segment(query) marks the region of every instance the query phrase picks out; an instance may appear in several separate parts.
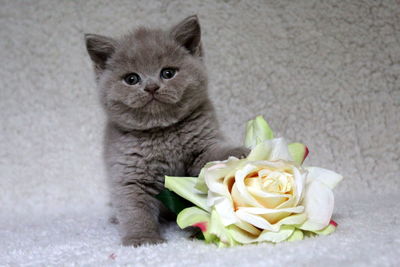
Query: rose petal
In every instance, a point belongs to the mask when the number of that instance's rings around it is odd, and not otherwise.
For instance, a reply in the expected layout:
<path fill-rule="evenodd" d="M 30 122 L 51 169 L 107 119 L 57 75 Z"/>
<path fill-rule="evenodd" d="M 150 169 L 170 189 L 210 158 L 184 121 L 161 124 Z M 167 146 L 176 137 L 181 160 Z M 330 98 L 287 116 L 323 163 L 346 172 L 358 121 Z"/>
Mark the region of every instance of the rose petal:
<path fill-rule="evenodd" d="M 287 241 L 291 242 L 301 240 L 304 238 L 304 235 L 302 231 L 298 229 L 296 229 L 293 233 L 287 240 Z"/>
<path fill-rule="evenodd" d="M 205 173 L 216 169 L 225 169 L 228 174 L 231 170 L 235 170 L 236 166 L 240 164 L 241 160 L 238 159 L 234 157 L 231 157 L 227 159 L 229 160 L 220 161 L 216 161 L 207 163 L 201 170 L 197 180 L 195 188 L 202 192 L 207 193 L 208 192 L 208 188 L 206 184 L 205 177 Z M 226 175 L 224 172 L 222 176 Z"/>
<path fill-rule="evenodd" d="M 266 230 L 263 231 L 257 239 L 257 242 L 262 242 L 267 241 L 276 243 L 281 242 L 287 239 L 292 235 L 295 230 L 295 227 L 293 226 L 282 226 L 280 230 L 277 232 L 273 232 Z"/>
<path fill-rule="evenodd" d="M 299 213 L 301 214 L 297 214 L 289 216 L 285 218 L 284 218 L 274 225 L 299 225 L 303 223 L 307 220 L 307 216 L 306 213 Z"/>
<path fill-rule="evenodd" d="M 261 232 L 259 229 L 250 224 L 239 219 L 237 223 L 235 223 L 235 225 L 245 231 L 250 233 L 250 234 L 258 236 Z"/>
<path fill-rule="evenodd" d="M 295 184 L 296 184 L 295 193 L 295 200 L 294 205 L 296 205 L 301 201 L 303 194 L 303 189 L 306 182 L 307 173 L 305 172 L 301 173 L 299 169 L 293 166 L 292 168 L 294 176 Z"/>
<path fill-rule="evenodd" d="M 326 185 L 330 188 L 333 189 L 343 178 L 343 176 L 330 170 L 324 169 L 325 168 L 313 167 L 305 167 L 308 171 L 307 180 L 307 182 L 311 182 L 315 180 L 317 180 Z"/>
<path fill-rule="evenodd" d="M 238 209 L 242 212 L 246 212 L 250 214 L 258 215 L 267 220 L 270 224 L 274 225 L 278 223 L 281 220 L 293 213 L 301 213 L 305 210 L 303 206 L 299 206 L 297 207 L 281 209 L 277 209 L 255 208 L 251 208 L 253 207 L 245 208 L 240 208 Z"/>
<path fill-rule="evenodd" d="M 229 196 L 229 193 L 226 188 L 223 184 L 223 179 L 228 170 L 228 168 L 222 168 L 218 169 L 210 170 L 205 170 L 204 176 L 205 182 L 209 190 L 210 191 L 215 193 L 219 195 Z"/>
<path fill-rule="evenodd" d="M 299 225 L 305 222 L 308 216 L 304 212 L 304 206 L 299 206 L 297 207 L 277 210 L 275 209 L 251 208 L 253 207 L 243 208 L 239 208 L 236 212 L 237 217 L 242 220 L 250 224 L 262 229 L 266 229 L 272 231 L 279 231 L 281 225 Z"/>
<path fill-rule="evenodd" d="M 287 143 L 284 138 L 278 138 L 271 140 L 272 144 L 272 150 L 270 154 L 269 160 L 273 161 L 276 160 L 282 160 L 291 161 L 293 160 L 289 152 Z"/>
<path fill-rule="evenodd" d="M 276 227 L 273 227 L 265 218 L 258 216 L 260 215 L 255 215 L 244 211 L 242 210 L 238 210 L 237 209 L 236 214 L 238 217 L 240 219 L 258 228 L 262 229 L 266 229 L 272 231 L 277 231 Z"/>
<path fill-rule="evenodd" d="M 219 215 L 214 208 L 213 210 L 212 208 L 211 215 L 209 229 L 208 228 L 209 233 L 214 235 L 218 237 L 220 241 L 219 246 L 233 246 L 237 244 L 237 243 L 231 236 L 227 230 L 227 228 L 222 224 L 221 219 Z"/>
<path fill-rule="evenodd" d="M 336 230 L 336 226 L 332 225 L 334 224 L 330 224 L 324 228 L 320 230 L 312 231 L 313 232 L 319 235 L 328 235 L 332 233 Z"/>
<path fill-rule="evenodd" d="M 293 196 L 289 194 L 270 193 L 263 190 L 262 181 L 263 180 L 259 177 L 262 176 L 262 172 L 266 170 L 267 169 L 263 169 L 258 172 L 258 177 L 251 178 L 247 177 L 245 180 L 245 184 L 248 191 L 257 202 L 263 207 L 270 208 L 274 208 L 287 200 Z M 240 206 L 244 206 L 246 205 L 242 205 Z"/>
<path fill-rule="evenodd" d="M 257 239 L 258 235 L 252 235 L 252 234 L 248 232 L 243 230 L 235 225 L 231 225 L 227 227 L 227 228 L 229 235 L 237 242 L 242 244 L 246 244 L 253 243 L 257 242 Z"/>
<path fill-rule="evenodd" d="M 244 181 L 245 179 L 249 174 L 258 170 L 256 166 L 249 164 L 248 164 L 236 172 L 235 179 L 235 184 L 233 185 L 232 192 L 232 196 L 233 200 L 237 203 L 240 203 L 240 205 L 248 205 L 258 207 L 262 207 L 251 195 L 248 191 Z"/>
<path fill-rule="evenodd" d="M 279 160 L 292 161 L 292 157 L 290 155 L 286 141 L 282 138 L 275 138 L 277 139 L 267 140 L 255 146 L 252 150 L 247 158 L 248 161 L 264 161 L 262 160 L 274 161 Z"/>
<path fill-rule="evenodd" d="M 250 153 L 246 159 L 249 161 L 256 161 L 269 160 L 270 154 L 272 150 L 272 142 L 270 141 L 265 141 L 261 143 L 260 143 L 253 148 Z"/>
<path fill-rule="evenodd" d="M 222 200 L 225 197 L 218 194 L 211 191 L 209 191 L 207 197 L 207 206 L 212 207 Z"/>
<path fill-rule="evenodd" d="M 304 207 L 301 206 L 293 208 L 285 209 L 280 210 L 256 208 L 241 208 L 235 212 L 238 218 L 254 226 L 262 229 L 266 229 L 272 231 L 279 231 L 281 225 L 286 224 L 299 224 L 303 223 L 305 219 L 305 215 L 297 216 L 296 215 L 288 216 L 292 213 L 300 213 L 304 211 Z M 292 216 L 294 218 L 288 218 Z"/>
<path fill-rule="evenodd" d="M 219 163 L 210 167 L 210 168 L 204 170 L 204 179 L 207 186 L 209 190 L 218 194 L 223 195 L 229 197 L 229 192 L 227 187 L 223 184 L 225 177 L 231 173 L 236 171 L 236 170 L 243 165 L 243 161 L 233 157 L 230 157 L 228 160 L 224 161 L 224 167 Z M 215 167 L 217 164 L 218 168 Z"/>
<path fill-rule="evenodd" d="M 264 207 L 269 208 L 275 208 L 279 205 L 285 202 L 290 198 L 292 197 L 291 195 L 287 194 L 280 194 L 268 193 L 257 188 L 252 187 L 248 187 L 248 190 L 251 195 Z"/>
<path fill-rule="evenodd" d="M 208 190 L 207 186 L 205 182 L 204 175 L 207 169 L 213 166 L 214 165 L 219 164 L 219 162 L 210 162 L 206 164 L 201 170 L 196 183 L 195 188 L 200 191 L 207 194 Z"/>
<path fill-rule="evenodd" d="M 291 166 L 290 162 L 283 160 L 267 161 L 269 160 L 260 160 L 258 161 L 254 161 L 250 162 L 251 164 L 260 168 L 260 169 L 264 167 L 276 169 L 290 169 L 291 171 Z"/>
<path fill-rule="evenodd" d="M 311 231 L 320 230 L 328 225 L 330 221 L 332 215 L 334 204 L 334 197 L 332 192 L 330 188 L 317 180 L 314 180 L 307 186 L 303 202 L 307 215 L 307 220 L 304 224 L 299 227 L 300 229 L 307 230 Z"/>
<path fill-rule="evenodd" d="M 227 164 L 223 163 L 215 162 L 215 164 L 209 167 L 208 170 L 209 171 L 217 169 L 222 169 L 227 167 Z"/>
<path fill-rule="evenodd" d="M 271 213 L 259 215 L 261 216 L 267 220 L 272 224 L 275 225 L 281 220 L 289 216 L 290 216 L 291 213 L 289 212 L 281 212 L 277 213 Z"/>
<path fill-rule="evenodd" d="M 296 207 L 287 208 L 279 209 L 270 209 L 266 208 L 248 207 L 242 207 L 237 210 L 240 211 L 238 210 L 244 211 L 253 214 L 259 214 L 257 215 L 266 214 L 271 214 L 283 212 L 294 213 L 301 213 L 305 210 L 303 206 L 298 206 Z"/>
<path fill-rule="evenodd" d="M 249 193 L 251 190 L 251 193 L 257 195 L 258 197 L 267 198 L 288 198 L 293 196 L 289 194 L 285 194 L 273 193 L 267 192 L 262 190 L 261 187 L 257 187 L 253 186 L 248 188 Z"/>
<path fill-rule="evenodd" d="M 223 183 L 225 187 L 226 187 L 229 192 L 233 191 L 232 190 L 232 188 L 235 182 L 235 177 L 233 172 L 233 175 L 229 176 L 225 176 Z"/>
<path fill-rule="evenodd" d="M 275 208 L 275 209 L 279 209 L 288 208 L 296 206 L 295 203 L 295 198 L 291 196 L 288 200 L 282 203 L 276 207 Z"/>
<path fill-rule="evenodd" d="M 216 212 L 220 215 L 221 221 L 224 226 L 227 226 L 238 222 L 238 219 L 234 211 L 232 203 L 230 199 L 225 198 L 217 204 L 215 206 Z"/>

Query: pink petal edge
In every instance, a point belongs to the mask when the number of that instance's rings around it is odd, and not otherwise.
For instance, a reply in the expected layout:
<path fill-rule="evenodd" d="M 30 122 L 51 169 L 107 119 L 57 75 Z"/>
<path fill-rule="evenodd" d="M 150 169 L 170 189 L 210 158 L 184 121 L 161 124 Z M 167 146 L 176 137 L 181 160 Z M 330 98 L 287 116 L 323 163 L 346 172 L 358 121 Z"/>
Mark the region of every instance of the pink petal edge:
<path fill-rule="evenodd" d="M 338 225 L 334 220 L 331 220 L 329 224 L 333 225 L 335 227 L 339 226 Z"/>
<path fill-rule="evenodd" d="M 192 225 L 192 226 L 200 228 L 201 231 L 203 232 L 207 231 L 207 222 L 201 222 L 197 223 Z"/>
<path fill-rule="evenodd" d="M 307 157 L 309 153 L 308 147 L 306 145 L 305 148 L 305 152 L 302 162 L 302 164 Z"/>

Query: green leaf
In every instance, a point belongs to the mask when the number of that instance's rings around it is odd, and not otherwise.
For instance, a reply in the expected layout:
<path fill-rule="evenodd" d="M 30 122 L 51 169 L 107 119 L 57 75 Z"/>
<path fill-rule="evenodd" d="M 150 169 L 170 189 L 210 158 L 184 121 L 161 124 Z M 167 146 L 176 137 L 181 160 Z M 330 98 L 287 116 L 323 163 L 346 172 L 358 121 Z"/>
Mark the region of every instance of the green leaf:
<path fill-rule="evenodd" d="M 263 242 L 267 241 L 269 242 L 278 243 L 286 240 L 292 235 L 295 230 L 295 227 L 291 225 L 283 225 L 278 232 L 274 232 L 266 230 L 265 230 L 261 233 L 257 239 L 257 242 Z"/>
<path fill-rule="evenodd" d="M 307 156 L 309 152 L 307 147 L 303 144 L 299 143 L 292 143 L 288 145 L 288 149 L 291 156 L 292 156 L 293 160 L 294 161 L 300 165 L 301 165 Z"/>
<path fill-rule="evenodd" d="M 203 210 L 197 207 L 191 207 L 183 210 L 178 214 L 177 218 L 177 222 L 178 226 L 182 229 L 189 227 L 198 227 L 203 233 L 196 233 L 195 237 L 199 239 L 205 239 L 206 242 L 213 242 L 215 238 L 214 239 L 214 235 L 210 234 L 208 229 L 210 221 L 210 213 Z"/>
<path fill-rule="evenodd" d="M 266 121 L 262 116 L 258 116 L 253 120 L 248 121 L 246 127 L 245 142 L 245 146 L 251 149 L 255 147 L 256 145 L 265 141 L 265 140 L 269 140 L 274 138 L 274 135 L 272 130 L 269 125 Z"/>
<path fill-rule="evenodd" d="M 331 224 L 330 224 L 324 228 L 320 230 L 314 231 L 310 231 L 314 233 L 315 233 L 319 235 L 328 235 L 332 233 L 336 230 L 336 226 L 335 226 Z"/>
<path fill-rule="evenodd" d="M 212 162 L 208 162 L 201 170 L 196 182 L 195 188 L 200 191 L 206 194 L 208 193 L 208 188 L 205 182 L 204 176 L 205 174 L 205 170 L 214 164 L 216 164 Z"/>
<path fill-rule="evenodd" d="M 220 247 L 230 247 L 241 244 L 237 242 L 236 242 L 230 234 L 228 230 L 222 223 L 221 219 L 219 215 L 214 208 L 211 212 L 211 216 L 208 230 L 211 235 L 215 235 L 217 238 L 215 239 L 215 243 Z"/>
<path fill-rule="evenodd" d="M 185 199 L 191 202 L 195 205 L 207 211 L 211 210 L 210 209 L 207 204 L 207 194 L 204 193 L 196 189 L 195 186 L 198 178 L 192 177 L 177 177 L 165 176 L 165 187 L 174 192 Z"/>
<path fill-rule="evenodd" d="M 196 226 L 200 223 L 204 223 L 204 228 L 200 227 L 202 230 L 207 231 L 208 224 L 210 220 L 210 213 L 205 211 L 204 210 L 197 207 L 191 207 L 183 210 L 178 214 L 177 218 L 177 222 L 178 226 L 182 229 L 192 226 Z"/>
<path fill-rule="evenodd" d="M 159 200 L 171 211 L 175 214 L 177 214 L 183 210 L 188 207 L 193 206 L 193 204 L 187 200 L 181 197 L 168 189 L 165 189 L 162 191 L 157 195 L 155 197 Z"/>
<path fill-rule="evenodd" d="M 295 241 L 302 240 L 304 238 L 304 234 L 303 234 L 302 230 L 296 229 L 293 233 L 293 234 L 286 240 L 290 242 Z"/>

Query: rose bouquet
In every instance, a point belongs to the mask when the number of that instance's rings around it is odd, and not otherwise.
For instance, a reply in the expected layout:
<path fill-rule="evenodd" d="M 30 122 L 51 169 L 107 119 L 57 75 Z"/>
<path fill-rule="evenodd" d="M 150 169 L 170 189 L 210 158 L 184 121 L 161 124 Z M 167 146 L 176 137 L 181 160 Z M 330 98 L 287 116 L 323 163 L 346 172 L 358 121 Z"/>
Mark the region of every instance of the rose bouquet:
<path fill-rule="evenodd" d="M 191 226 L 198 227 L 201 231 L 201 236 L 207 243 L 215 243 L 221 247 L 263 242 L 274 242 L 301 240 L 305 236 L 330 234 L 335 230 L 337 225 L 331 218 L 334 205 L 334 198 L 332 189 L 342 180 L 342 176 L 332 171 L 317 167 L 306 167 L 301 165 L 309 152 L 305 145 L 298 143 L 287 144 L 283 138 L 275 138 L 268 124 L 263 117 L 259 116 L 247 123 L 245 145 L 252 150 L 247 158 L 241 159 L 233 157 L 223 161 L 208 162 L 203 168 L 198 177 L 165 177 L 165 189 L 158 197 L 166 206 L 177 213 L 177 225 L 183 229 Z"/>

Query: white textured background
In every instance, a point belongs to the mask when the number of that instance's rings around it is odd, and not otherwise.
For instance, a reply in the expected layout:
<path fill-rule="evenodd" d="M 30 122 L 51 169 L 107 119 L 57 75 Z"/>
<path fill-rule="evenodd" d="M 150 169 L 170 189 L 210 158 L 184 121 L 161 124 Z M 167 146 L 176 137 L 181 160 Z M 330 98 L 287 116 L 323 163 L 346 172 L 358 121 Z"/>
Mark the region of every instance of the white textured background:
<path fill-rule="evenodd" d="M 34 1 L 0 0 L 0 265 L 103 265 L 114 264 L 157 265 L 192 264 L 200 261 L 205 265 L 269 264 L 334 265 L 344 264 L 393 265 L 399 263 L 400 239 L 400 1 L 394 1 L 164 1 Z M 335 218 L 340 225 L 337 232 L 331 236 L 289 244 L 254 246 L 223 250 L 189 241 L 172 225 L 164 230 L 170 242 L 157 247 L 121 248 L 114 228 L 106 223 L 105 208 L 107 197 L 101 155 L 101 145 L 104 116 L 98 102 L 91 65 L 84 46 L 83 34 L 87 32 L 115 36 L 125 33 L 137 25 L 168 26 L 193 13 L 198 14 L 202 25 L 207 67 L 210 75 L 210 93 L 214 101 L 223 130 L 236 143 L 242 142 L 244 122 L 256 115 L 263 114 L 276 132 L 292 140 L 306 142 L 311 152 L 307 163 L 332 169 L 342 173 L 346 178 L 336 190 L 337 205 Z M 113 251 L 118 257 L 114 260 L 107 258 Z M 190 252 L 191 258 L 184 258 Z"/>

